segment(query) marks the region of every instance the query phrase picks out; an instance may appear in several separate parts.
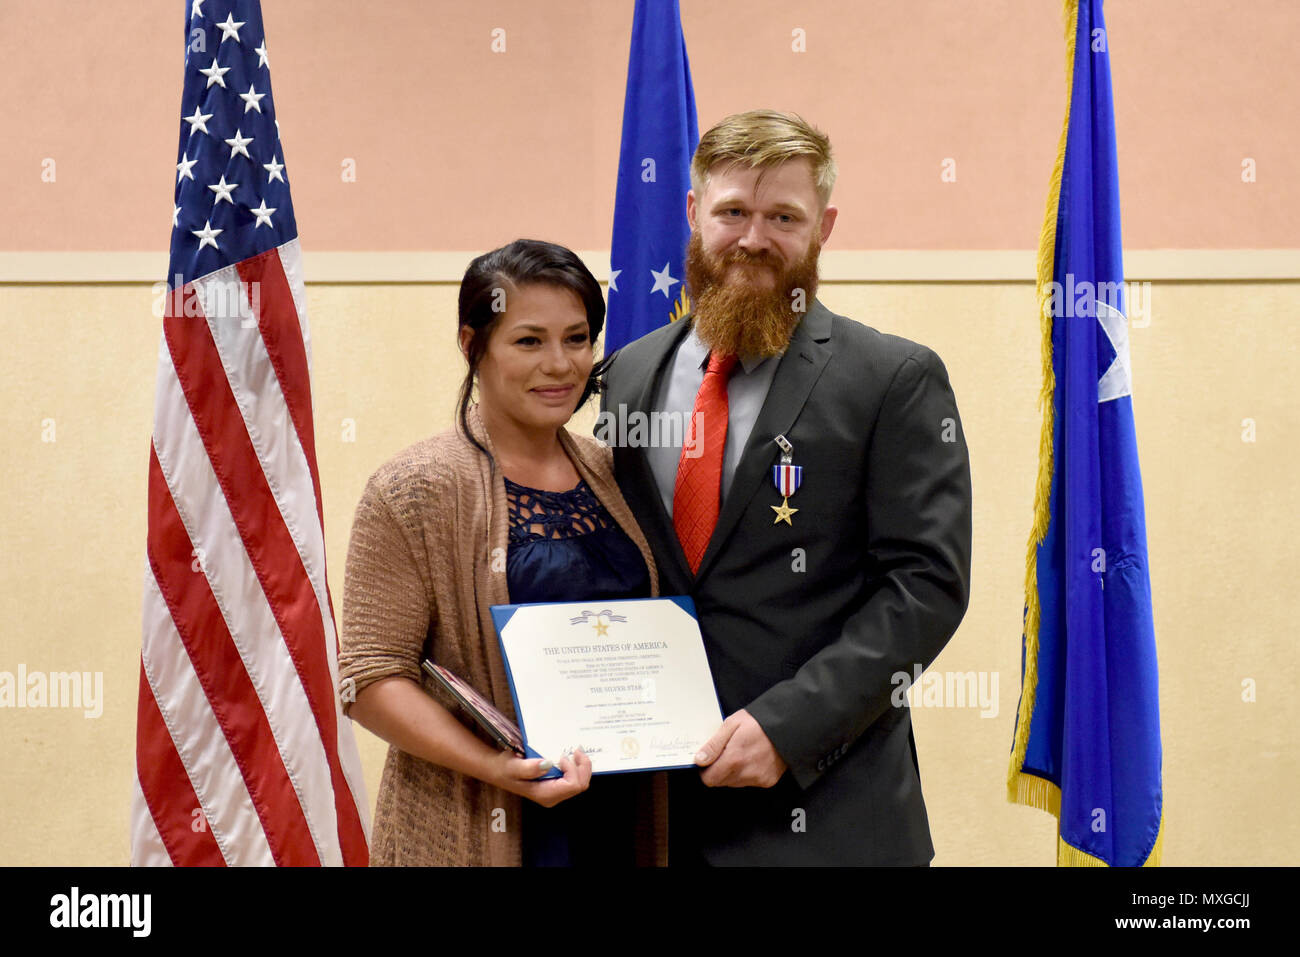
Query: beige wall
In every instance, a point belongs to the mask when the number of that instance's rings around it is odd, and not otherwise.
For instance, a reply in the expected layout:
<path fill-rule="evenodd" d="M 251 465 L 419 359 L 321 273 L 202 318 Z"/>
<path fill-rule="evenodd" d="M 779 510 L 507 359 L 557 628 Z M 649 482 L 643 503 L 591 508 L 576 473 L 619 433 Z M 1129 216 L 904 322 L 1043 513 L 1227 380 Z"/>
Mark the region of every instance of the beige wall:
<path fill-rule="evenodd" d="M 1127 260 L 1164 263 L 1132 278 L 1236 278 L 1240 281 L 1157 281 L 1149 327 L 1132 329 L 1136 416 L 1146 487 L 1165 746 L 1166 860 L 1169 864 L 1292 864 L 1297 856 L 1294 641 L 1300 520 L 1293 493 L 1300 439 L 1294 387 L 1300 312 L 1300 131 L 1293 119 L 1300 92 L 1293 51 L 1300 9 L 1292 0 L 1149 0 L 1108 3 Z M 0 0 L 0 433 L 6 440 L 0 503 L 0 668 L 103 673 L 104 713 L 93 720 L 67 710 L 0 710 L 0 864 L 125 864 L 141 628 L 147 465 L 159 327 L 148 282 L 165 274 L 180 92 L 180 5 L 174 0 L 133 1 L 129 25 L 115 6 L 70 0 Z M 821 296 L 832 309 L 933 346 L 948 363 L 970 442 L 976 495 L 974 591 L 968 617 L 936 668 L 999 675 L 999 714 L 984 719 L 971 709 L 917 709 L 917 737 L 939 864 L 1051 863 L 1053 819 L 1005 801 L 1003 783 L 1018 690 L 1022 582 L 1038 430 L 1038 329 L 1028 279 L 1064 105 L 1062 29 L 1056 0 L 915 0 L 906 4 L 768 0 L 680 0 L 701 123 L 762 104 L 800 111 L 830 133 L 840 161 L 839 219 L 826 259 L 842 256 Z M 396 278 L 442 279 L 459 271 L 430 253 L 486 249 L 526 234 L 597 252 L 608 248 L 632 0 L 353 3 L 348 0 L 278 0 L 265 4 L 276 100 L 309 278 L 361 279 L 354 257 L 403 249 Z M 339 598 L 351 513 L 368 473 L 399 448 L 449 423 L 460 362 L 453 348 L 455 284 L 393 281 L 383 256 L 366 260 L 385 280 L 308 286 L 315 353 L 314 393 L 332 591 Z M 359 731 L 373 801 L 384 748 Z M 105 57 L 103 50 L 127 30 L 131 54 Z M 507 53 L 489 52 L 492 28 L 507 29 Z M 957 182 L 939 180 L 945 157 L 957 160 Z M 1242 159 L 1256 161 L 1256 182 L 1242 182 Z M 343 159 L 356 160 L 356 183 L 341 179 Z M 807 53 L 790 49 L 794 30 L 805 32 Z M 1257 682 L 1257 701 L 1242 701 L 1244 680 Z M 1242 441 L 1244 419 L 1253 419 L 1256 441 Z"/>
<path fill-rule="evenodd" d="M 1294 626 L 1300 607 L 1291 578 L 1300 563 L 1300 520 L 1293 498 L 1300 427 L 1291 380 L 1300 343 L 1300 283 L 1157 283 L 1152 291 L 1149 327 L 1132 329 L 1136 416 L 1146 489 L 1165 750 L 1166 860 L 1169 864 L 1292 864 L 1300 847 L 1291 797 L 1297 781 Z M 0 286 L 0 331 L 12 347 L 0 361 L 5 393 L 0 412 L 7 456 L 0 514 L 7 537 L 0 564 L 4 613 L 2 669 L 102 671 L 105 684 L 102 717 L 50 709 L 0 711 L 0 864 L 121 864 L 127 861 L 127 807 L 132 772 L 146 501 L 146 469 L 158 327 L 147 286 Z M 1024 556 L 1036 455 L 1038 366 L 1032 295 L 1029 283 L 829 284 L 821 294 L 828 307 L 935 347 L 948 365 L 971 449 L 975 499 L 973 595 L 966 621 L 934 667 L 943 671 L 994 671 L 999 679 L 998 714 L 984 719 L 973 709 L 916 709 L 917 739 L 939 864 L 1051 864 L 1054 851 L 1052 818 L 1005 801 L 1003 783 L 1017 697 Z M 309 285 L 308 298 L 314 341 L 316 414 L 331 588 L 338 599 L 353 508 L 369 472 L 400 447 L 450 423 L 460 359 L 453 350 L 455 285 Z M 372 801 L 385 748 L 358 729 Z M 1256 703 L 1241 701 L 1241 682 L 1250 677 L 1259 686 Z M 1245 418 L 1256 421 L 1257 441 L 1241 441 Z M 55 420 L 55 442 L 41 441 L 44 419 Z M 355 421 L 355 442 L 343 441 L 348 419 Z"/>

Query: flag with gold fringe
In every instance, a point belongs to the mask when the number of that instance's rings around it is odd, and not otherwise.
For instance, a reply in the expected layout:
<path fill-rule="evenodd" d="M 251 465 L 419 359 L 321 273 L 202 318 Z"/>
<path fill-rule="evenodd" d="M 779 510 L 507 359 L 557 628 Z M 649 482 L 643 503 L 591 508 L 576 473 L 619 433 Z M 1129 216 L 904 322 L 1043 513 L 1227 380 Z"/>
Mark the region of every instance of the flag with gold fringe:
<path fill-rule="evenodd" d="M 1157 669 L 1143 499 L 1133 412 L 1108 41 L 1101 0 L 1066 0 L 1067 108 L 1040 244 L 1037 285 L 1042 334 L 1043 418 L 1033 527 L 1028 550 L 1022 657 L 1022 684 L 1008 778 L 1008 800 L 1044 809 L 1058 817 L 1057 863 L 1064 866 L 1145 866 L 1160 864 L 1163 806 Z"/>

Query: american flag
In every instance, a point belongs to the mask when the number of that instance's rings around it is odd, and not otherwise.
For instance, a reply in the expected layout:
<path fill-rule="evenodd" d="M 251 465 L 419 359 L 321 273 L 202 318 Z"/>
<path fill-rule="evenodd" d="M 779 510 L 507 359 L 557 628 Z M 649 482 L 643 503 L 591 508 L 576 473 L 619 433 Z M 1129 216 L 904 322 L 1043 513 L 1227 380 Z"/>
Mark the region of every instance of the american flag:
<path fill-rule="evenodd" d="M 368 809 L 356 744 L 339 704 L 336 630 L 327 583 L 319 475 L 315 453 L 310 382 L 311 354 L 299 246 L 271 89 L 265 36 L 257 0 L 193 0 L 186 23 L 186 52 L 167 302 L 159 358 L 153 439 L 148 474 L 148 526 L 137 738 L 137 777 L 131 809 L 133 865 L 365 865 L 368 860 Z"/>

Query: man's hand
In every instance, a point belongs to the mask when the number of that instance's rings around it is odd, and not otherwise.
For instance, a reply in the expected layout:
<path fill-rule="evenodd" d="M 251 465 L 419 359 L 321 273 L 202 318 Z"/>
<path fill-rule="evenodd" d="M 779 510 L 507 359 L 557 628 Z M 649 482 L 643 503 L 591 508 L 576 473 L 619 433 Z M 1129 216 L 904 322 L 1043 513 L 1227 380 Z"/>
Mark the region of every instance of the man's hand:
<path fill-rule="evenodd" d="M 787 768 L 787 764 L 776 751 L 758 723 L 746 710 L 742 709 L 727 717 L 719 729 L 702 747 L 694 762 L 702 768 L 701 779 L 705 785 L 712 787 L 773 787 Z"/>

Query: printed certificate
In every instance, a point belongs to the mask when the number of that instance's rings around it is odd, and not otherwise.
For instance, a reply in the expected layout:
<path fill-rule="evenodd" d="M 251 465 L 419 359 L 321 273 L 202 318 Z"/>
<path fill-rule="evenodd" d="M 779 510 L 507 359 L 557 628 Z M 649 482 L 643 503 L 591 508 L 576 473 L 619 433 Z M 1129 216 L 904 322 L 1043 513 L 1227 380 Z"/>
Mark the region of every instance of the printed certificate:
<path fill-rule="evenodd" d="M 523 737 L 529 751 L 555 760 L 579 747 L 592 760 L 594 774 L 692 766 L 699 747 L 718 729 L 723 719 L 691 599 L 686 597 L 614 601 L 505 605 L 492 607 Z"/>

